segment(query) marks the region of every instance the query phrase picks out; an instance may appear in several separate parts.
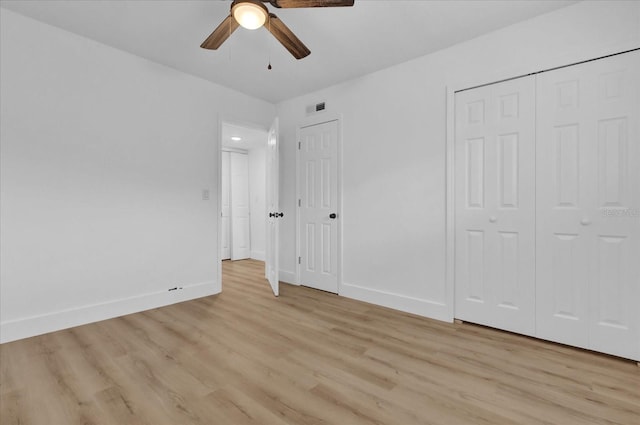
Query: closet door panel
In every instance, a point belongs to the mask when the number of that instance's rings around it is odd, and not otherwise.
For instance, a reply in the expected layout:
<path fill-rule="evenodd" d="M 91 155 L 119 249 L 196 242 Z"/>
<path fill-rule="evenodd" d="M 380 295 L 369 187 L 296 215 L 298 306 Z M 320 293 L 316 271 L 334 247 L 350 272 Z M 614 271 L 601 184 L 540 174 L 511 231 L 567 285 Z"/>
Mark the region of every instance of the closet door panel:
<path fill-rule="evenodd" d="M 590 349 L 640 360 L 640 130 L 640 52 L 636 51 L 608 59 L 594 62 L 592 66 L 596 81 L 595 142 L 596 157 L 594 166 L 596 179 L 593 186 L 596 193 L 594 209 L 594 249 L 592 263 L 595 268 L 591 283 L 589 308 L 590 312 L 589 329 Z"/>
<path fill-rule="evenodd" d="M 586 217 L 593 200 L 593 188 L 589 187 L 589 176 L 595 153 L 590 139 L 593 131 L 589 116 L 593 114 L 589 99 L 594 96 L 593 83 L 576 67 L 569 67 L 561 70 L 540 74 L 537 79 L 537 112 L 536 116 L 537 156 L 536 190 L 537 194 L 537 251 L 536 314 L 537 336 L 551 340 L 583 347 L 588 346 L 588 295 L 585 283 L 590 277 L 589 265 L 590 251 L 588 242 L 591 228 L 580 222 Z"/>
<path fill-rule="evenodd" d="M 537 336 L 547 339 L 631 358 L 640 358 L 640 290 L 640 218 L 637 213 L 640 199 L 640 161 L 638 143 L 640 54 L 635 52 L 544 73 L 537 77 L 537 247 L 536 318 Z"/>
<path fill-rule="evenodd" d="M 230 183 L 230 153 L 227 151 L 222 151 L 221 154 L 221 234 L 221 260 L 231 259 L 231 242 L 230 238 L 231 234 L 231 219 L 230 214 L 231 210 Z"/>
<path fill-rule="evenodd" d="M 250 257 L 250 219 L 249 196 L 248 173 L 248 155 L 243 153 L 230 152 L 230 162 L 231 224 L 231 260 L 235 260 L 246 259 Z"/>
<path fill-rule="evenodd" d="M 535 267 L 534 168 L 535 145 L 534 134 L 534 78 L 527 77 L 456 93 L 456 146 L 455 150 L 456 208 L 456 297 L 455 316 L 460 319 L 530 335 L 534 334 Z"/>
<path fill-rule="evenodd" d="M 494 152 L 490 147 L 495 125 L 490 118 L 494 116 L 494 107 L 489 86 L 456 94 L 456 145 L 455 150 L 456 168 L 455 173 L 456 183 L 456 253 L 455 316 L 460 319 L 485 324 L 492 324 L 491 307 L 491 289 L 492 271 L 491 258 L 493 254 L 493 247 L 491 243 L 492 231 L 488 221 L 489 213 L 489 205 L 495 204 L 494 192 L 487 189 L 492 178 L 490 166 L 494 159 L 486 157 Z"/>

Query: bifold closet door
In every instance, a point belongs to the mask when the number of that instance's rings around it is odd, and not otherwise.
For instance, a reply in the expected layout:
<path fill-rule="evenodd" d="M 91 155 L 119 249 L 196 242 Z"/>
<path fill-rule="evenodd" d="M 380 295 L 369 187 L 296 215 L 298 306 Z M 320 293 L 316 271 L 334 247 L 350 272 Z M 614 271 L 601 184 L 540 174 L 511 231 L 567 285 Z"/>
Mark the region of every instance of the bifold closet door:
<path fill-rule="evenodd" d="M 537 78 L 537 275 L 536 325 L 538 337 L 640 360 L 640 135 L 639 131 L 640 97 L 640 55 L 638 51 L 539 74 Z"/>
<path fill-rule="evenodd" d="M 250 257 L 250 224 L 249 201 L 248 168 L 248 155 L 243 153 L 230 152 L 230 169 L 231 181 L 230 185 L 231 199 L 231 260 L 236 260 L 245 259 Z"/>
<path fill-rule="evenodd" d="M 231 259 L 231 243 L 230 239 L 231 231 L 231 224 L 230 215 L 231 209 L 230 198 L 230 153 L 226 151 L 222 151 L 221 154 L 221 234 L 221 260 Z"/>
<path fill-rule="evenodd" d="M 535 81 L 533 77 L 525 77 L 456 93 L 455 185 L 455 318 L 529 335 L 535 334 L 535 136 Z"/>

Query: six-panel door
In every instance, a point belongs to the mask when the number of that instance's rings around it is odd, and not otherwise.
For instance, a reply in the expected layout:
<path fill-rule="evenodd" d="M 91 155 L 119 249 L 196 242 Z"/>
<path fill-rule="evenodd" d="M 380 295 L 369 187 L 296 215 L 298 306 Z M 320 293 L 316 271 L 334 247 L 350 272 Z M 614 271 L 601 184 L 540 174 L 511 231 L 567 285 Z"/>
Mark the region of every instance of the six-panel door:
<path fill-rule="evenodd" d="M 300 284 L 335 293 L 338 293 L 337 274 L 337 253 L 338 203 L 337 146 L 338 129 L 336 120 L 325 123 L 302 128 L 300 132 L 300 154 L 299 158 L 300 186 L 300 204 L 299 208 L 300 226 Z"/>
<path fill-rule="evenodd" d="M 455 287 L 455 316 L 460 319 L 530 335 L 535 332 L 535 173 L 533 160 L 535 156 L 534 111 L 535 93 L 534 78 L 527 77 L 456 93 L 455 179 L 456 183 L 455 200 L 455 260 L 456 264 Z"/>
<path fill-rule="evenodd" d="M 625 357 L 640 359 L 640 135 L 638 130 L 640 110 L 640 55 L 638 51 L 561 69 L 539 75 L 537 86 L 537 335 L 542 338 L 592 349 Z"/>
<path fill-rule="evenodd" d="M 276 117 L 269 131 L 266 152 L 266 206 L 267 214 L 265 274 L 275 296 L 279 296 L 279 223 L 280 217 L 276 217 L 275 214 L 280 212 L 279 201 L 279 145 L 278 141 L 279 135 L 279 121 Z"/>

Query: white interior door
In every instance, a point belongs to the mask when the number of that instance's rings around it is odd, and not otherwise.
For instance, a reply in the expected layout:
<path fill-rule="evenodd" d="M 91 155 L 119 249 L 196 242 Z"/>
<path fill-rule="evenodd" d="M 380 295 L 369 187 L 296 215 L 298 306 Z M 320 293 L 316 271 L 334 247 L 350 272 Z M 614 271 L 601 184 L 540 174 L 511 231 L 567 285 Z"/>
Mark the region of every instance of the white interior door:
<path fill-rule="evenodd" d="M 265 265 L 265 273 L 271 287 L 275 296 L 279 296 L 279 155 L 278 134 L 279 130 L 278 119 L 276 117 L 269 131 L 266 154 L 266 202 L 268 215 L 267 219 Z"/>
<path fill-rule="evenodd" d="M 337 165 L 338 155 L 338 121 L 331 121 L 326 123 L 305 127 L 300 130 L 299 157 L 299 188 L 300 192 L 299 207 L 299 229 L 300 251 L 299 256 L 300 284 L 334 293 L 338 292 L 337 270 L 338 228 L 338 169 Z"/>
<path fill-rule="evenodd" d="M 221 260 L 231 259 L 230 239 L 231 229 L 230 212 L 231 208 L 230 201 L 230 155 L 228 151 L 223 151 L 221 161 Z"/>
<path fill-rule="evenodd" d="M 534 131 L 535 81 L 532 76 L 458 92 L 455 97 L 456 121 L 455 154 L 455 318 L 530 335 L 535 334 L 535 136 Z"/>
<path fill-rule="evenodd" d="M 231 196 L 231 260 L 245 259 L 250 257 L 250 228 L 249 205 L 248 161 L 248 155 L 234 152 L 230 152 Z"/>
<path fill-rule="evenodd" d="M 640 135 L 639 131 L 640 99 L 640 54 L 638 51 L 540 74 L 537 83 L 537 133 L 538 137 L 537 170 L 537 328 L 539 337 L 640 360 Z"/>

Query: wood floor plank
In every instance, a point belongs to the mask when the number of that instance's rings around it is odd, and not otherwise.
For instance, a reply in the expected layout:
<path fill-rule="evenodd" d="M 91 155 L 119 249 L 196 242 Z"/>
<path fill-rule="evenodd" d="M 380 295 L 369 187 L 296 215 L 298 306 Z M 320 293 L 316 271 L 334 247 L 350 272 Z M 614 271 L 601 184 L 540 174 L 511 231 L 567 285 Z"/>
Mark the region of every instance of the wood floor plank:
<path fill-rule="evenodd" d="M 632 425 L 640 422 L 640 370 L 634 362 L 466 323 L 443 323 L 303 287 L 282 284 L 279 298 L 274 297 L 264 277 L 264 263 L 252 260 L 223 262 L 223 294 L 212 296 L 6 344 L 0 345 L 0 424 L 5 425 L 73 425 L 80 424 L 133 425 L 198 425 L 202 424 L 261 425 L 455 425 L 459 424 L 604 425 Z"/>

